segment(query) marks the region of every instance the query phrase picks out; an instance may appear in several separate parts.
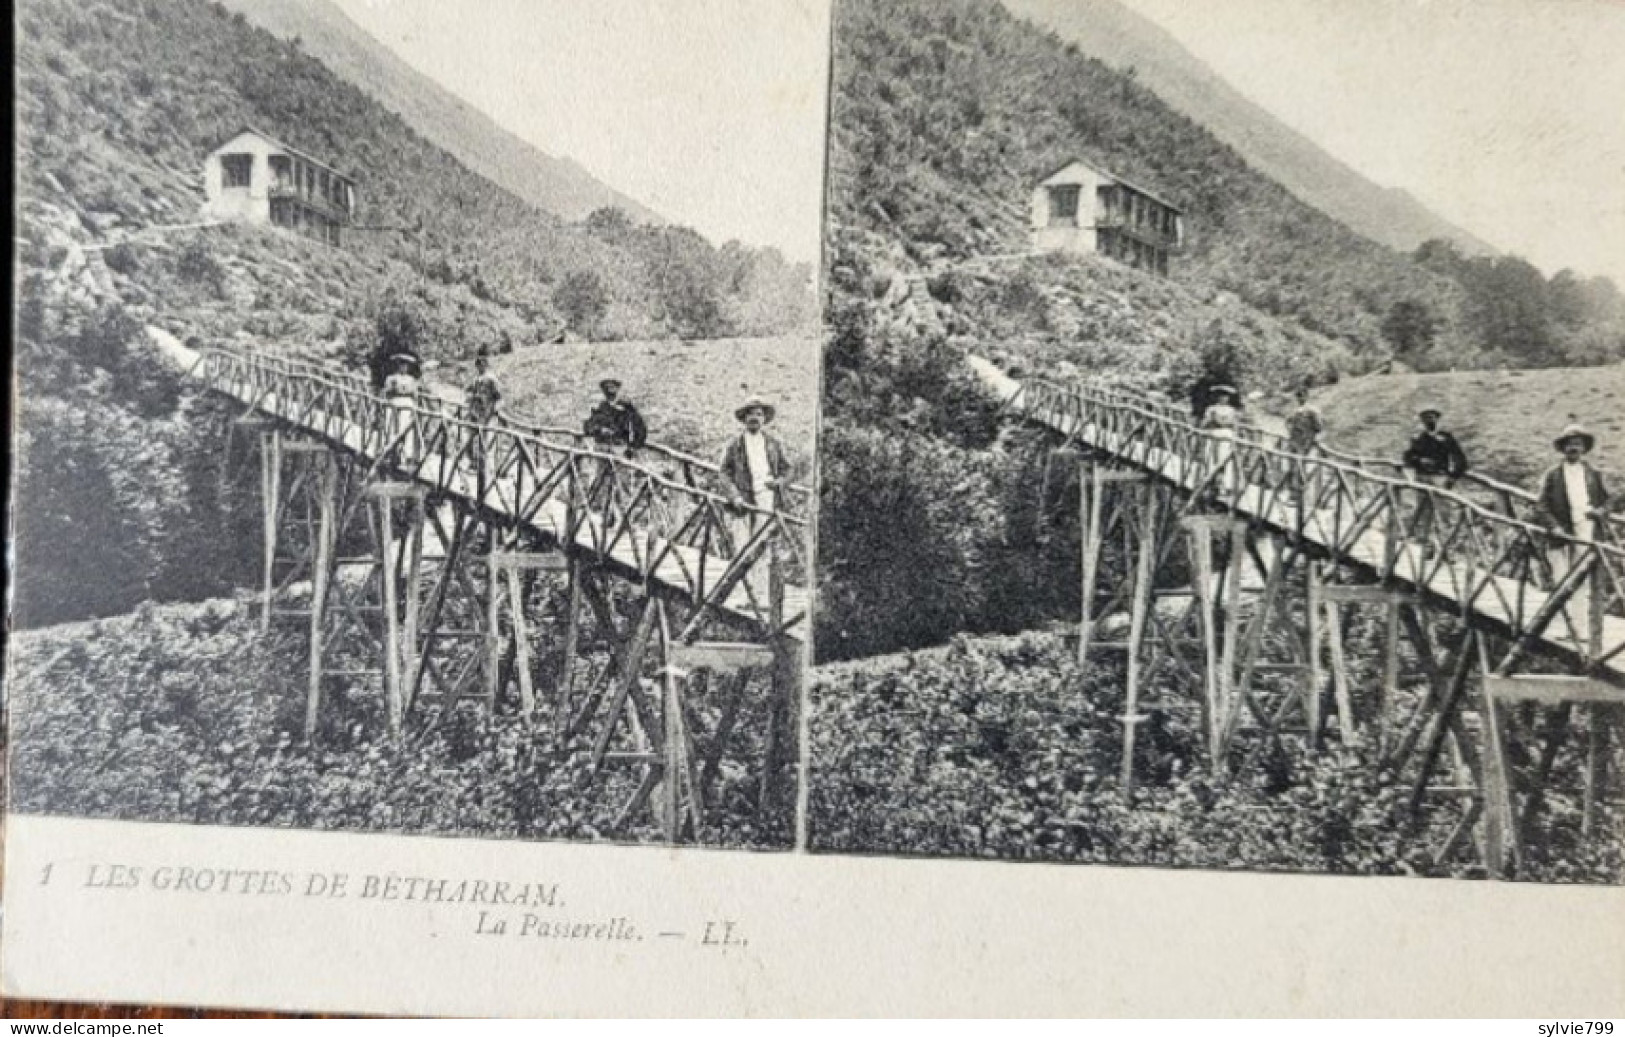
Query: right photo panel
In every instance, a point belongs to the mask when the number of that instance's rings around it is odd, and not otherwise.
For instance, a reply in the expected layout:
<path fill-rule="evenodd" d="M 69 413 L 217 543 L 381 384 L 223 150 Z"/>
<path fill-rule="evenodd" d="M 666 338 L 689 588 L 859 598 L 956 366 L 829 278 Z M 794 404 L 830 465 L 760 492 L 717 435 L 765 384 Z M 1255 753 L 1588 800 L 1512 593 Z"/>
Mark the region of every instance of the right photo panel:
<path fill-rule="evenodd" d="M 813 852 L 1608 884 L 1625 882 L 1625 295 L 1624 6 L 1608 2 L 1280 0 L 841 0 L 835 13 L 825 245 L 826 308 L 814 642 L 808 704 L 807 842 Z"/>

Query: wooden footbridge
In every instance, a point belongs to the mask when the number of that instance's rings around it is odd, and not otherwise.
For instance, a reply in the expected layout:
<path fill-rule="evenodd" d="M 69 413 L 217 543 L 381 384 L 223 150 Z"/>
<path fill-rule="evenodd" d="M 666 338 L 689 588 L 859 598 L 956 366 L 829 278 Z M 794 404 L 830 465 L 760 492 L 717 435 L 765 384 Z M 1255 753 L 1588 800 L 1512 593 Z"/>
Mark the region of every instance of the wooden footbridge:
<path fill-rule="evenodd" d="M 1541 816 L 1554 781 L 1567 776 L 1582 789 L 1581 831 L 1590 836 L 1610 781 L 1606 765 L 1625 710 L 1625 552 L 1617 519 L 1602 519 L 1594 543 L 1574 540 L 1540 526 L 1533 495 L 1486 479 L 1465 481 L 1453 490 L 1419 483 L 1394 464 L 1335 453 L 1293 454 L 1279 438 L 1251 428 L 1225 439 L 1196 428 L 1185 412 L 1121 389 L 1010 379 L 991 363 L 972 357 L 974 371 L 1011 411 L 1056 433 L 1063 456 L 1079 463 L 1083 614 L 1078 638 L 1080 659 L 1111 649 L 1126 654 L 1122 786 L 1130 796 L 1136 779 L 1136 731 L 1154 712 L 1194 711 L 1214 771 L 1235 774 L 1293 737 L 1314 753 L 1328 735 L 1368 748 L 1386 780 L 1407 789 L 1414 837 L 1430 837 L 1437 862 L 1477 850 L 1491 875 L 1515 871 L 1542 835 Z M 1127 612 L 1126 632 L 1107 642 L 1100 620 Z M 1200 688 L 1183 698 L 1168 687 Z"/>
<path fill-rule="evenodd" d="M 308 736 L 317 737 L 338 687 L 381 693 L 383 722 L 398 740 L 460 708 L 514 711 L 561 755 L 588 754 L 593 777 L 618 766 L 641 772 L 616 824 L 624 827 L 649 807 L 667 839 L 703 838 L 721 768 L 754 767 L 759 810 L 774 799 L 796 755 L 792 744 L 806 612 L 807 493 L 786 487 L 780 509 L 755 509 L 729 500 L 713 465 L 655 446 L 632 459 L 563 430 L 534 427 L 504 416 L 486 424 L 466 420 L 459 406 L 427 393 L 409 401 L 387 401 L 357 375 L 298 360 L 215 350 L 197 354 L 157 334 L 159 345 L 209 388 L 241 405 L 231 435 L 249 434 L 258 451 L 264 518 L 263 622 L 294 621 L 309 632 Z M 741 747 L 742 717 L 755 714 L 763 736 Z"/>

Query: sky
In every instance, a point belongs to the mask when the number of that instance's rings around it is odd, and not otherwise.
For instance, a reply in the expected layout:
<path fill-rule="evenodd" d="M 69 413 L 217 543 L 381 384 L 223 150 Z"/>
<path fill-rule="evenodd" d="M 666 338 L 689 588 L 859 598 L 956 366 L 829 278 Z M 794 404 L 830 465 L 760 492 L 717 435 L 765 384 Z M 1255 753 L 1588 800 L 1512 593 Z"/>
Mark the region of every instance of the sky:
<path fill-rule="evenodd" d="M 1584 275 L 1606 274 L 1625 289 L 1625 0 L 1121 0 L 1162 27 L 1237 89 L 1380 185 L 1404 187 L 1433 210 L 1498 247 L 1522 255 L 1550 274 L 1568 266 Z"/>
<path fill-rule="evenodd" d="M 336 0 L 350 18 L 406 61 L 549 155 L 573 158 L 597 178 L 678 223 L 692 226 L 718 245 L 729 240 L 777 248 L 791 260 L 816 263 L 819 257 L 828 65 L 829 0 L 482 0 L 477 4 L 424 0 Z"/>

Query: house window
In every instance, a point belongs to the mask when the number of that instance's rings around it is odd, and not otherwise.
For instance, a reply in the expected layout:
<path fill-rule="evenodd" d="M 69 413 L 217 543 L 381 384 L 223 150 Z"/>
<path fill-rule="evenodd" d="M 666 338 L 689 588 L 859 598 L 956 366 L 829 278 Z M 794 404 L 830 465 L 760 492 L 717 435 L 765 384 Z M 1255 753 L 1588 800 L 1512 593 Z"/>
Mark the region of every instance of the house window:
<path fill-rule="evenodd" d="M 1080 188 L 1076 185 L 1050 187 L 1050 215 L 1052 223 L 1076 224 L 1078 213 Z"/>
<path fill-rule="evenodd" d="M 223 184 L 224 188 L 248 188 L 251 183 L 253 163 L 253 156 L 249 154 L 230 154 L 221 156 Z"/>
<path fill-rule="evenodd" d="M 273 187 L 286 188 L 290 177 L 290 159 L 284 155 L 273 155 L 268 157 L 270 171 Z"/>

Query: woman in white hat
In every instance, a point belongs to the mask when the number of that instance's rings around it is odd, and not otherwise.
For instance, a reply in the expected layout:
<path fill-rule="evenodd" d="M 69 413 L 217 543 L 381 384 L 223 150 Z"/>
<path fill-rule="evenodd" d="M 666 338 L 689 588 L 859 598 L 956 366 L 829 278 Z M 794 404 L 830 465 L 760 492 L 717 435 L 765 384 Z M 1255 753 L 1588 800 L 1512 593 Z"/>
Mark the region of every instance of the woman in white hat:
<path fill-rule="evenodd" d="M 1237 475 L 1234 462 L 1234 443 L 1241 416 L 1239 392 L 1232 386 L 1222 384 L 1212 386 L 1208 391 L 1209 402 L 1201 418 L 1201 427 L 1213 437 L 1210 459 L 1211 470 L 1218 473 L 1213 485 L 1226 499 L 1231 496 L 1237 484 Z"/>
<path fill-rule="evenodd" d="M 389 408 L 389 436 L 391 441 L 397 440 L 412 428 L 412 417 L 420 387 L 417 357 L 409 353 L 397 353 L 389 358 L 390 372 L 384 382 L 383 389 Z"/>

